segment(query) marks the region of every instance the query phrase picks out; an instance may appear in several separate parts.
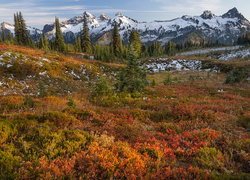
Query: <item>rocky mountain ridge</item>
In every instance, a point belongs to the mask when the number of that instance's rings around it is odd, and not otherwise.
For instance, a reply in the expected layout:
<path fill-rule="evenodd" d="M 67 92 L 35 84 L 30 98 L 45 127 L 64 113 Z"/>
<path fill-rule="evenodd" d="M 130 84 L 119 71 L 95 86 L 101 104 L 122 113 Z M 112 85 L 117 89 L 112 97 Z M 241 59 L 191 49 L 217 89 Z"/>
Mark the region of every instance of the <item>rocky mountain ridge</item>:
<path fill-rule="evenodd" d="M 61 22 L 61 29 L 67 42 L 74 42 L 76 37 L 79 36 L 82 29 L 82 24 L 84 16 L 86 14 L 89 25 L 92 40 L 100 44 L 109 44 L 112 30 L 115 22 L 118 24 L 120 30 L 120 34 L 124 42 L 128 42 L 129 32 L 134 29 L 140 31 L 141 39 L 144 43 L 150 43 L 156 41 L 160 42 L 164 44 L 171 40 L 177 43 L 183 43 L 188 41 L 199 44 L 210 41 L 212 42 L 216 42 L 227 45 L 231 45 L 235 43 L 240 35 L 250 30 L 250 23 L 235 7 L 226 13 L 220 16 L 215 15 L 210 11 L 205 11 L 199 16 L 190 16 L 186 15 L 172 20 L 147 22 L 140 22 L 122 14 L 123 13 L 118 13 L 112 18 L 104 14 L 102 14 L 98 17 L 88 12 L 84 12 L 82 15 L 76 16 L 68 20 Z M 49 39 L 53 39 L 55 34 L 54 23 L 50 24 L 46 24 L 42 31 L 32 28 L 28 30 L 33 34 L 45 33 Z M 13 31 L 14 26 L 5 26 L 5 30 Z"/>

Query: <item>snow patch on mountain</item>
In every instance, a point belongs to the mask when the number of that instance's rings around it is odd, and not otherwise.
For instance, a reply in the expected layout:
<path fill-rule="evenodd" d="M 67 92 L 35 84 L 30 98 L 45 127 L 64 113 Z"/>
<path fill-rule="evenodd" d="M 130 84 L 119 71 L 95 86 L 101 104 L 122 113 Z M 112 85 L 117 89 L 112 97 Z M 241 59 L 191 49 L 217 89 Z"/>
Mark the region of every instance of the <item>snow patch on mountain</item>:
<path fill-rule="evenodd" d="M 201 49 L 190 51 L 185 52 L 177 54 L 177 56 L 185 56 L 200 55 L 208 54 L 210 53 L 224 51 L 230 51 L 239 49 L 243 46 L 229 46 L 231 47 L 227 47 L 211 48 Z"/>
<path fill-rule="evenodd" d="M 241 59 L 250 58 L 250 48 L 246 49 L 240 50 L 230 52 L 226 54 L 224 54 L 220 56 L 219 57 L 220 60 L 227 60 L 225 61 L 236 59 Z"/>
<path fill-rule="evenodd" d="M 4 29 L 4 31 L 9 31 L 13 36 L 14 34 L 14 29 L 15 29 L 14 25 L 11 24 L 6 22 L 2 22 L 1 25 L 0 31 L 1 33 Z M 39 29 L 33 27 L 27 26 L 27 29 L 30 35 L 33 36 L 38 36 L 42 34 L 42 31 Z"/>
<path fill-rule="evenodd" d="M 171 40 L 175 40 L 177 38 L 181 38 L 187 35 L 192 32 L 200 32 L 203 38 L 208 40 L 219 41 L 226 44 L 233 44 L 242 33 L 250 29 L 250 23 L 240 14 L 236 8 L 233 8 L 223 15 L 221 16 L 217 16 L 210 11 L 205 11 L 202 15 L 198 16 L 190 16 L 186 15 L 172 20 L 163 21 L 143 22 L 139 22 L 118 12 L 112 19 L 107 16 L 103 15 L 97 17 L 88 12 L 85 12 L 80 16 L 75 17 L 62 23 L 62 31 L 65 33 L 71 32 L 78 35 L 82 28 L 82 23 L 84 15 L 86 15 L 88 20 L 90 31 L 92 38 L 97 39 L 106 33 L 112 30 L 115 22 L 119 25 L 120 34 L 125 42 L 128 40 L 128 32 L 134 29 L 140 32 L 142 41 L 146 43 L 154 41 L 158 41 L 163 44 Z M 48 28 L 44 28 L 44 32 L 50 34 L 54 34 L 54 29 L 53 24 L 44 26 Z"/>
<path fill-rule="evenodd" d="M 202 68 L 202 62 L 198 60 L 187 60 L 183 59 L 171 60 L 164 58 L 159 58 L 155 60 L 150 60 L 154 62 L 151 62 L 147 63 L 143 66 L 149 71 L 155 73 L 165 71 L 190 71 L 188 70 L 195 71 L 200 71 Z"/>

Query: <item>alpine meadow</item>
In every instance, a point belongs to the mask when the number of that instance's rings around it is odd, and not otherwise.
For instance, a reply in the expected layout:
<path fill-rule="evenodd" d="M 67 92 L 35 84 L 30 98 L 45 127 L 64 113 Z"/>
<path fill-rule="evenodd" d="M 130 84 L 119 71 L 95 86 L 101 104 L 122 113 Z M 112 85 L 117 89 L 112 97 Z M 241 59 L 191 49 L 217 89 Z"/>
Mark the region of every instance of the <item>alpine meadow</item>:
<path fill-rule="evenodd" d="M 35 179 L 50 180 L 56 179 L 63 180 L 96 180 L 127 180 L 246 180 L 250 179 L 250 29 L 249 12 L 250 2 L 243 0 L 233 2 L 222 0 L 179 0 L 175 1 L 147 0 L 108 1 L 88 0 L 43 0 L 1 0 L 0 15 L 0 180 L 31 180 Z"/>

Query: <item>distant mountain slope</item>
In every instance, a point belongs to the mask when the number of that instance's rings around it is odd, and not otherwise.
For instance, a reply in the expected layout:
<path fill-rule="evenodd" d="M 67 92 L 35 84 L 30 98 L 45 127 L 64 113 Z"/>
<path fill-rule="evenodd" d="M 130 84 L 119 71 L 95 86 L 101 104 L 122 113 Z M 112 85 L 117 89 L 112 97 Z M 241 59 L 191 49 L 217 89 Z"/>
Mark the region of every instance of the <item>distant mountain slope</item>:
<path fill-rule="evenodd" d="M 0 26 L 0 34 L 1 34 L 3 30 L 5 34 L 6 34 L 10 33 L 14 35 L 14 25 L 11 24 L 6 22 L 2 22 Z M 42 34 L 42 30 L 40 30 L 36 28 L 28 26 L 27 27 L 27 31 L 28 29 L 30 36 L 31 34 L 32 39 L 37 40 L 38 40 L 41 34 Z"/>
<path fill-rule="evenodd" d="M 78 36 L 82 28 L 82 24 L 84 15 L 87 16 L 92 39 L 95 42 L 103 44 L 109 44 L 111 40 L 110 32 L 113 28 L 114 22 L 118 22 L 120 33 L 125 43 L 128 41 L 129 32 L 134 29 L 138 30 L 141 34 L 141 38 L 144 43 L 149 43 L 157 40 L 163 44 L 171 40 L 180 43 L 191 41 L 194 43 L 211 42 L 217 42 L 228 45 L 234 44 L 237 40 L 239 36 L 245 32 L 250 30 L 250 23 L 235 7 L 226 13 L 220 16 L 217 16 L 209 11 L 204 11 L 204 13 L 199 16 L 190 16 L 186 15 L 172 20 L 164 21 L 143 22 L 139 22 L 120 13 L 116 13 L 115 17 L 111 18 L 104 14 L 97 17 L 88 12 L 84 12 L 82 15 L 74 17 L 61 23 L 61 28 L 67 42 L 74 42 L 76 36 Z M 53 39 L 55 34 L 54 23 L 44 25 L 43 32 L 51 39 Z M 31 34 L 39 34 L 41 31 L 34 29 L 30 29 Z M 13 29 L 11 26 L 5 26 L 5 29 L 9 29 L 12 33 Z"/>
<path fill-rule="evenodd" d="M 187 16 L 187 15 L 168 21 L 139 22 L 118 12 L 115 17 L 111 18 L 105 15 L 98 17 L 86 12 L 81 16 L 75 17 L 62 23 L 62 29 L 68 41 L 73 41 L 74 36 L 78 35 L 82 27 L 83 17 L 85 13 L 88 19 L 92 37 L 97 43 L 100 38 L 102 43 L 109 43 L 110 39 L 108 33 L 112 30 L 114 22 L 118 23 L 120 29 L 120 33 L 124 41 L 128 41 L 128 32 L 134 29 L 138 30 L 140 32 L 142 41 L 146 43 L 154 41 L 165 43 L 171 40 L 178 42 L 186 41 L 192 39 L 200 41 L 211 41 L 215 42 L 217 41 L 221 43 L 230 45 L 234 43 L 242 33 L 250 30 L 250 23 L 235 7 L 221 16 L 217 16 L 209 11 L 205 11 L 201 16 Z M 51 37 L 53 37 L 54 31 L 54 24 L 49 25 L 45 25 L 43 31 Z"/>

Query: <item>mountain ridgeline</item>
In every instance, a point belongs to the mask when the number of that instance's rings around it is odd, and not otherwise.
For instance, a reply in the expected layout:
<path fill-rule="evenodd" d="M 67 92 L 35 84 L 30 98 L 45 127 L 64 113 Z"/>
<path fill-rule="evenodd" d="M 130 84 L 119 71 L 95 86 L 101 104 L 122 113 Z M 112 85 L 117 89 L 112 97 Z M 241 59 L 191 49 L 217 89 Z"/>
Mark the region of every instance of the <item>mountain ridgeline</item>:
<path fill-rule="evenodd" d="M 149 44 L 156 41 L 164 44 L 170 41 L 174 42 L 178 44 L 189 42 L 193 44 L 216 43 L 227 45 L 232 45 L 236 43 L 239 37 L 249 31 L 250 31 L 250 23 L 235 7 L 219 17 L 209 11 L 205 11 L 201 16 L 190 16 L 186 15 L 172 20 L 147 22 L 139 22 L 118 12 L 113 18 L 103 14 L 97 17 L 88 12 L 84 12 L 82 15 L 74 17 L 61 23 L 60 25 L 64 38 L 67 43 L 73 43 L 80 34 L 84 18 L 86 15 L 92 42 L 102 45 L 110 44 L 114 25 L 117 24 L 122 39 L 125 43 L 129 41 L 129 35 L 131 31 L 136 30 L 139 32 L 141 39 L 144 44 Z M 29 31 L 33 40 L 37 40 L 42 33 L 46 35 L 48 39 L 55 39 L 55 23 L 51 24 L 46 24 L 42 30 L 34 28 L 28 27 L 28 31 Z M 2 23 L 0 32 L 8 32 L 13 34 L 13 27 L 10 23 Z"/>

